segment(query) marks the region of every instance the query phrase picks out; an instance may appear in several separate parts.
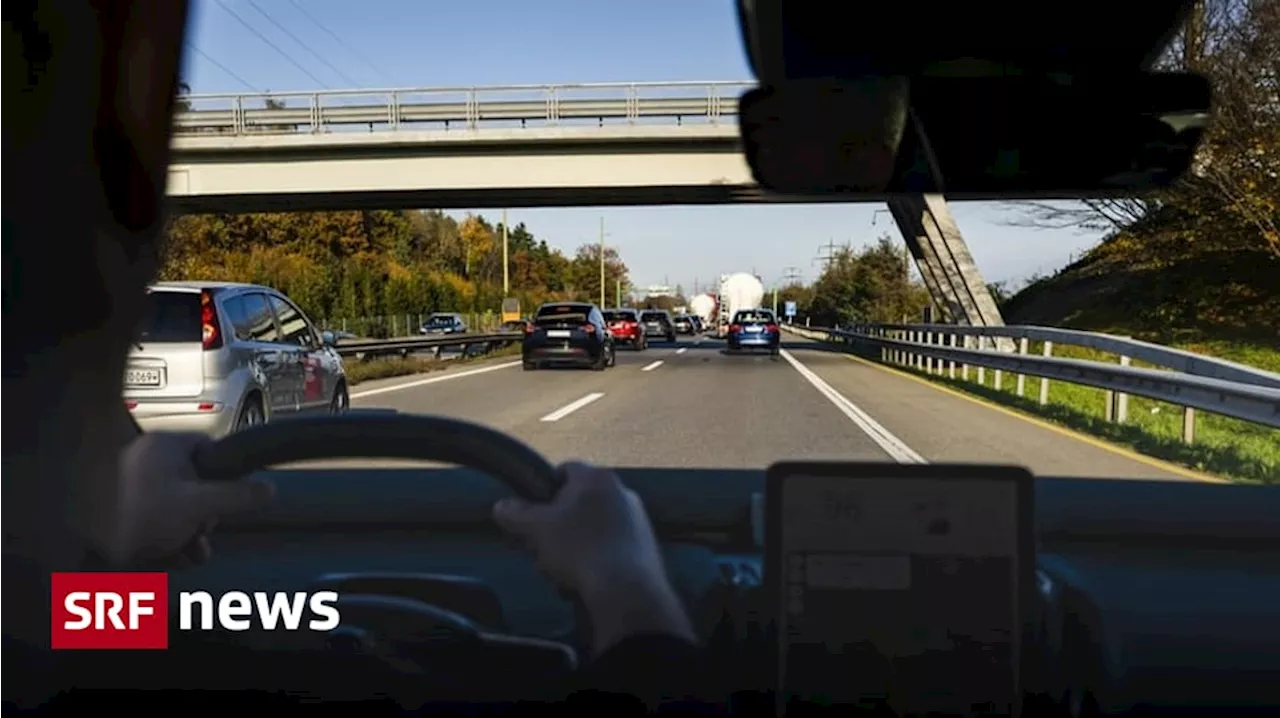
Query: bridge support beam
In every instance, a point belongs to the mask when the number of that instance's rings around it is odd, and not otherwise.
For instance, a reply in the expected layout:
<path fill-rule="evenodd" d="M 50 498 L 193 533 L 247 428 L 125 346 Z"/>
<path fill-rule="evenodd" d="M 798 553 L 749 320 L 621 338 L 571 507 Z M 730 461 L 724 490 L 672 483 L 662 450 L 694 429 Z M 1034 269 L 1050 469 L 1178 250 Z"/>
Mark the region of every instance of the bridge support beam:
<path fill-rule="evenodd" d="M 941 194 L 894 197 L 888 201 L 888 206 L 934 302 L 947 322 L 972 326 L 1004 326 L 1003 318 Z M 1002 350 L 1012 350 L 1012 340 L 1002 339 L 996 345 Z"/>

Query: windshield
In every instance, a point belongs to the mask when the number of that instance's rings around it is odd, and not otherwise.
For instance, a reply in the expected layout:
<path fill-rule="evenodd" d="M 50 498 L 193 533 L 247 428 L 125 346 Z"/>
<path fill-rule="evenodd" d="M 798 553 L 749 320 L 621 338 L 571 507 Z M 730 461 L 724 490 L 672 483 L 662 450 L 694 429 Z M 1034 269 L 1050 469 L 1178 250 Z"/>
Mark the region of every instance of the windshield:
<path fill-rule="evenodd" d="M 859 203 L 754 201 L 760 192 L 742 156 L 722 148 L 741 143 L 737 99 L 756 83 L 737 34 L 734 3 L 681 3 L 679 22 L 657 22 L 644 4 L 604 3 L 549 21 L 540 3 L 450 4 L 449 26 L 483 29 L 483 37 L 436 29 L 437 3 L 318 3 L 304 14 L 283 2 L 274 18 L 316 53 L 305 53 L 254 15 L 268 43 L 212 3 L 200 4 L 184 59 L 170 193 L 184 210 L 170 225 L 163 280 L 244 282 L 277 289 L 301 310 L 268 321 L 266 337 L 302 335 L 300 321 L 341 338 L 334 347 L 316 345 L 305 390 L 318 396 L 348 386 L 353 410 L 451 416 L 498 427 L 554 460 L 574 458 L 628 466 L 758 470 L 782 459 L 1011 463 L 1043 475 L 1280 481 L 1280 432 L 1262 423 L 1178 404 L 1177 397 L 1080 383 L 1069 362 L 1091 362 L 1090 376 L 1145 368 L 1178 373 L 1190 364 L 1174 352 L 1236 362 L 1269 382 L 1280 367 L 1280 252 L 1275 63 L 1248 42 L 1274 35 L 1244 10 L 1210 18 L 1199 44 L 1175 37 L 1159 68 L 1203 72 L 1224 89 L 1216 98 L 1225 121 L 1208 135 L 1198 175 L 1156 196 L 1061 202 L 970 202 L 914 195 Z M 143 342 L 199 342 L 202 334 L 198 294 L 155 293 L 140 335 Z M 640 320 L 637 331 L 586 327 L 598 309 L 608 323 Z M 305 144 L 306 163 L 262 148 Z M 304 389 L 286 387 L 280 415 L 293 409 Z M 145 415 L 149 430 L 168 427 L 158 410 Z M 689 42 L 686 27 L 717 29 Z M 425 331 L 460 321 L 466 332 Z M 339 53 L 324 28 L 352 47 Z M 672 75 L 720 79 L 676 83 Z M 1059 373 L 1036 374 L 1048 361 Z"/>

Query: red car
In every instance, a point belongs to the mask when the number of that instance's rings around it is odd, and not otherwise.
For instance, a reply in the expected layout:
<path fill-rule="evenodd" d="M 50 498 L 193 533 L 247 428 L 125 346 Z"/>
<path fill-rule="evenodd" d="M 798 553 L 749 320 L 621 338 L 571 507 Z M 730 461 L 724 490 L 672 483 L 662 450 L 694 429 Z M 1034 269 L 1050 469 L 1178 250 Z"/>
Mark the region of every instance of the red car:
<path fill-rule="evenodd" d="M 647 348 L 647 338 L 642 324 L 640 324 L 637 311 L 629 309 L 605 310 L 604 316 L 610 332 L 617 343 L 627 343 L 635 350 L 639 351 Z"/>

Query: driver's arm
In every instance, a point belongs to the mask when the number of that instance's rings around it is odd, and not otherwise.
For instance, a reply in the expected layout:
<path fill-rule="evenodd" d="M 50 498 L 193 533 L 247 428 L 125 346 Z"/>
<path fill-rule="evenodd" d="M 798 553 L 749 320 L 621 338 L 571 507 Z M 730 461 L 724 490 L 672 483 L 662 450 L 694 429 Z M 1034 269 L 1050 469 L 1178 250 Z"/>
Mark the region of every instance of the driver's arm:
<path fill-rule="evenodd" d="M 500 501 L 494 508 L 495 520 L 506 530 L 523 539 L 536 554 L 539 566 L 563 587 L 578 596 L 589 618 L 594 658 L 578 677 L 581 690 L 570 700 L 575 703 L 588 702 L 613 714 L 619 709 L 652 710 L 660 705 L 689 707 L 693 697 L 710 698 L 703 654 L 683 605 L 668 580 L 658 544 L 642 502 L 636 494 L 625 488 L 614 472 L 581 464 L 568 464 L 563 467 L 565 483 L 550 503 L 532 503 L 513 498 Z"/>

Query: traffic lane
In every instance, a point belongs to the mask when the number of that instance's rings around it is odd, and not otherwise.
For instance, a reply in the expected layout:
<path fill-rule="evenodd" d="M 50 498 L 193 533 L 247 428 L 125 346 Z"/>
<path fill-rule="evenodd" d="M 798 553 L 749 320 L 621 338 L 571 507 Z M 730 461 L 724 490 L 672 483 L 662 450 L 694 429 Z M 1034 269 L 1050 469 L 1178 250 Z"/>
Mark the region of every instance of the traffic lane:
<path fill-rule="evenodd" d="M 675 350 L 654 348 L 639 352 L 621 348 L 617 352 L 616 366 L 603 371 L 575 368 L 550 368 L 528 371 L 522 370 L 518 356 L 499 363 L 508 366 L 475 376 L 461 376 L 455 380 L 416 386 L 366 397 L 353 396 L 352 408 L 374 408 L 402 413 L 443 415 L 483 424 L 510 433 L 523 424 L 537 422 L 550 412 L 591 393 L 607 393 L 615 374 L 638 374 L 643 366 Z"/>
<path fill-rule="evenodd" d="M 887 460 L 887 454 L 790 366 L 766 355 L 724 356 L 723 342 L 708 339 L 684 344 L 662 358 L 662 364 L 650 370 L 616 375 L 603 398 L 557 421 L 520 425 L 514 433 L 554 461 L 577 459 L 613 466 L 762 469 L 781 460 Z"/>
<path fill-rule="evenodd" d="M 823 349 L 814 343 L 790 342 L 792 354 L 851 401 L 866 411 L 930 462 L 970 462 L 1015 464 L 1025 466 L 1038 475 L 1101 478 L 1120 478 L 1188 480 L 1183 476 L 1036 424 L 978 402 L 969 401 L 895 373 L 851 359 L 842 352 Z"/>
<path fill-rule="evenodd" d="M 379 393 L 366 397 L 353 393 L 352 410 L 356 412 L 387 412 L 446 416 L 481 424 L 518 438 L 541 452 L 538 426 L 568 419 L 568 415 L 600 402 L 628 383 L 643 381 L 645 367 L 674 355 L 681 347 L 674 345 L 665 349 L 652 348 L 645 351 L 619 350 L 615 367 L 600 372 L 576 368 L 523 371 L 518 359 L 495 360 L 479 370 L 460 368 L 438 372 L 442 376 L 452 375 L 455 379 L 422 384 L 423 379 L 412 379 L 402 384 L 378 388 Z M 291 466 L 311 468 L 391 468 L 434 467 L 442 464 L 417 460 L 374 458 L 354 458 L 300 462 Z"/>

